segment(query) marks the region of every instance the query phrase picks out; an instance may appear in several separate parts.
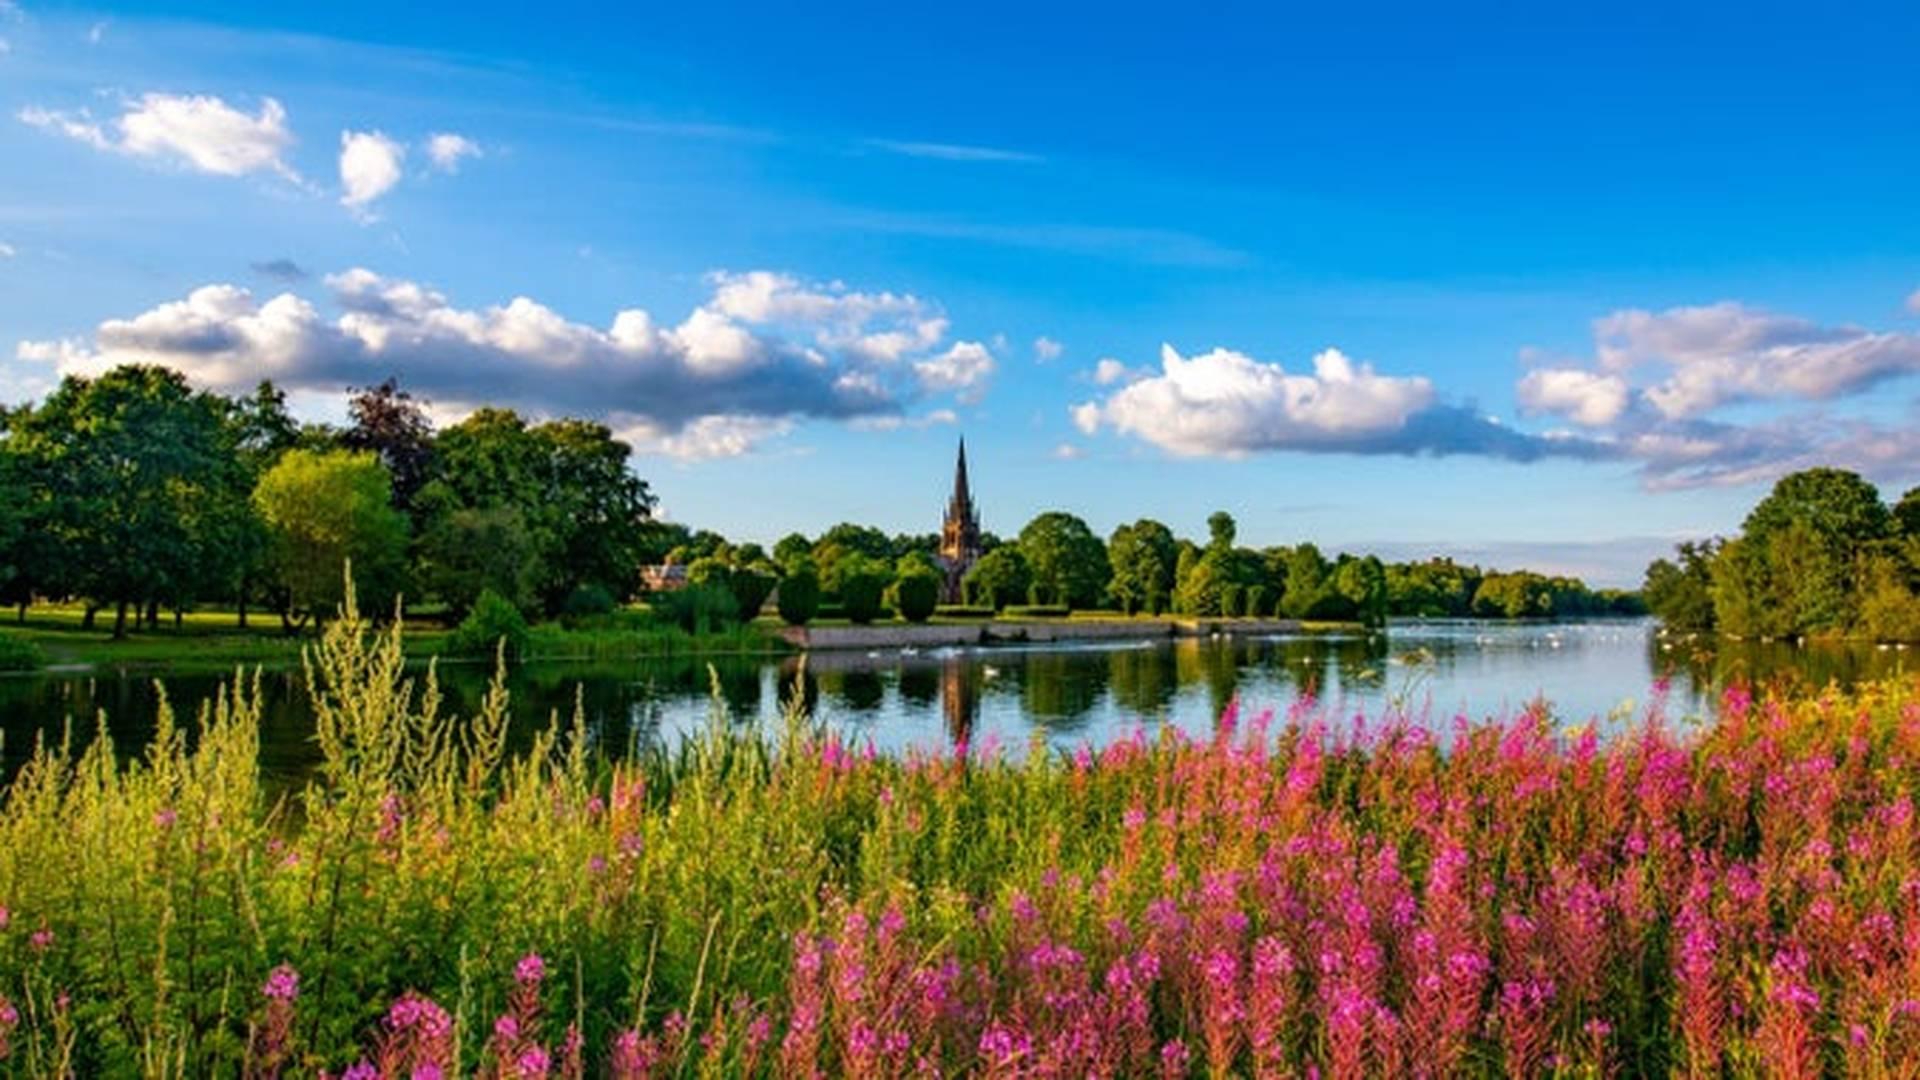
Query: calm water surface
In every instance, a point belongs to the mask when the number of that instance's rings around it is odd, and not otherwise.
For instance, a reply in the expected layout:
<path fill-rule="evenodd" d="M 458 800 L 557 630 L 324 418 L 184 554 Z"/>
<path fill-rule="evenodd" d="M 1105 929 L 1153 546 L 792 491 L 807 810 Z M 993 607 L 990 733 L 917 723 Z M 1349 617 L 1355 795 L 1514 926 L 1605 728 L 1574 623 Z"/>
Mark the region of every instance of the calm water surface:
<path fill-rule="evenodd" d="M 570 718 L 577 695 L 595 739 L 616 753 L 646 740 L 671 740 L 708 722 L 714 682 L 734 722 L 774 722 L 797 682 L 812 714 L 884 749 L 942 745 L 958 738 L 1021 747 L 1039 730 L 1057 745 L 1096 744 L 1165 721 L 1199 734 L 1237 697 L 1246 711 L 1286 710 L 1309 691 L 1336 716 L 1377 715 L 1397 705 L 1443 729 L 1456 715 L 1501 716 L 1542 698 L 1564 720 L 1622 725 L 1644 707 L 1657 679 L 1670 679 L 1669 714 L 1700 715 L 1717 687 L 1733 676 L 1814 686 L 1901 673 L 1920 660 L 1920 652 L 1864 647 L 1728 646 L 1661 636 L 1651 622 L 1609 620 L 1578 623 L 1399 622 L 1381 633 L 821 654 L 798 659 L 728 659 L 714 662 L 653 661 L 611 665 L 526 665 L 510 674 L 515 737 L 524 741 L 555 712 Z M 4 768 L 11 774 L 39 737 L 57 738 L 69 722 L 78 737 L 90 737 L 100 715 L 123 753 L 138 749 L 150 735 L 158 695 L 152 674 L 101 672 L 0 679 L 0 726 L 4 731 Z M 314 763 L 311 714 L 299 672 L 269 672 L 262 756 L 267 771 L 294 780 Z M 486 685 L 484 666 L 442 666 L 441 679 L 451 712 L 470 715 Z M 165 675 L 161 680 L 178 713 L 189 716 L 218 690 L 218 675 Z"/>

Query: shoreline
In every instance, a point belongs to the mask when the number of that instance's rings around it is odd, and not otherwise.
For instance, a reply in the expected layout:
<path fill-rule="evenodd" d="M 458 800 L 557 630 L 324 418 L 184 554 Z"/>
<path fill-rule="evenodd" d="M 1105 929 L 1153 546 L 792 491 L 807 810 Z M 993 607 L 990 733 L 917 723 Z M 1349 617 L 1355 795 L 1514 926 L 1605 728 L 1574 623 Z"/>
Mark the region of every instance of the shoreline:
<path fill-rule="evenodd" d="M 776 634 L 801 652 L 1069 642 L 1193 638 L 1240 634 L 1259 635 L 1307 633 L 1311 624 L 1289 619 L 1168 618 L 1004 620 L 980 620 L 976 622 L 902 623 L 870 624 L 865 626 L 783 627 Z M 1359 628 L 1340 625 L 1330 629 L 1342 630 Z"/>

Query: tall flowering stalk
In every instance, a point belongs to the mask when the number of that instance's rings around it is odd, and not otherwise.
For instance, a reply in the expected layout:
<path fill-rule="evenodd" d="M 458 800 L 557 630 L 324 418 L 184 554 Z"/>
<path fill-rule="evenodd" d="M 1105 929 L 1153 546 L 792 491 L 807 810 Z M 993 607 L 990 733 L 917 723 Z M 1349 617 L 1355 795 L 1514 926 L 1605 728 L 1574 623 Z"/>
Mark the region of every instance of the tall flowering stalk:
<path fill-rule="evenodd" d="M 290 965 L 282 964 L 271 971 L 261 991 L 265 1001 L 264 1017 L 257 1031 L 249 1069 L 249 1075 L 266 1080 L 277 1080 L 291 1055 L 295 1004 L 299 991 L 299 975 Z"/>

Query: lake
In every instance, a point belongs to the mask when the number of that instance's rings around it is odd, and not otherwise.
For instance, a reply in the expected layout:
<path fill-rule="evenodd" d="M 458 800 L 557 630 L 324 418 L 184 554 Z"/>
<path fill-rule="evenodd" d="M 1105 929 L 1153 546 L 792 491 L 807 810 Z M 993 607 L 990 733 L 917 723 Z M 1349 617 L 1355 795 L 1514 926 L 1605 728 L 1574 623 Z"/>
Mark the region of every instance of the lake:
<path fill-rule="evenodd" d="M 797 678 L 812 714 L 888 751 L 965 740 L 1023 748 L 1036 730 L 1061 747 L 1102 742 L 1164 721 L 1201 734 L 1236 696 L 1249 714 L 1270 708 L 1282 713 L 1309 691 L 1335 716 L 1376 715 L 1395 703 L 1442 729 L 1461 713 L 1477 718 L 1509 714 L 1542 698 L 1559 718 L 1618 726 L 1644 707 L 1657 679 L 1669 679 L 1668 713 L 1701 716 L 1716 689 L 1732 677 L 1813 685 L 1904 673 L 1920 653 L 1891 648 L 1734 643 L 1664 636 L 1646 619 L 1562 623 L 1403 620 L 1380 632 L 810 655 L 803 666 L 798 658 L 725 658 L 713 661 L 660 660 L 610 665 L 533 664 L 515 668 L 510 677 L 515 738 L 523 741 L 555 712 L 570 718 L 577 696 L 596 741 L 617 753 L 643 740 L 672 739 L 707 722 L 714 684 L 735 722 L 775 722 Z M 101 713 L 122 752 L 133 752 L 150 736 L 157 699 L 153 674 L 101 672 L 0 678 L 0 718 L 7 775 L 25 759 L 37 737 L 57 738 L 68 720 L 87 738 Z M 279 781 L 297 780 L 315 761 L 310 710 L 299 671 L 268 672 L 262 766 Z M 442 664 L 440 678 L 452 711 L 470 715 L 486 686 L 487 666 Z M 160 678 L 179 715 L 191 716 L 222 684 L 216 675 L 164 675 Z"/>

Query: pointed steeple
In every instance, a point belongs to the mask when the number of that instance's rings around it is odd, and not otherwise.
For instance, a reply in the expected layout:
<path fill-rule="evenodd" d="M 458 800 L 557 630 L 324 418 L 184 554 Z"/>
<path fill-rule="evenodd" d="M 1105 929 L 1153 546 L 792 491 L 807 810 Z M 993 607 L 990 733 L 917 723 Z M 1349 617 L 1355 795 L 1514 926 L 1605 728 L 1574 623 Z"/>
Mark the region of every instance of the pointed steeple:
<path fill-rule="evenodd" d="M 954 478 L 954 486 L 942 525 L 939 558 L 946 571 L 944 594 L 948 602 L 957 602 L 960 595 L 960 582 L 965 573 L 980 557 L 981 539 L 978 513 L 972 499 L 967 467 L 964 436 L 959 443 Z"/>
<path fill-rule="evenodd" d="M 957 509 L 964 513 L 971 510 L 971 501 L 967 468 L 964 435 L 959 441 L 954 487 L 950 509 Z"/>

